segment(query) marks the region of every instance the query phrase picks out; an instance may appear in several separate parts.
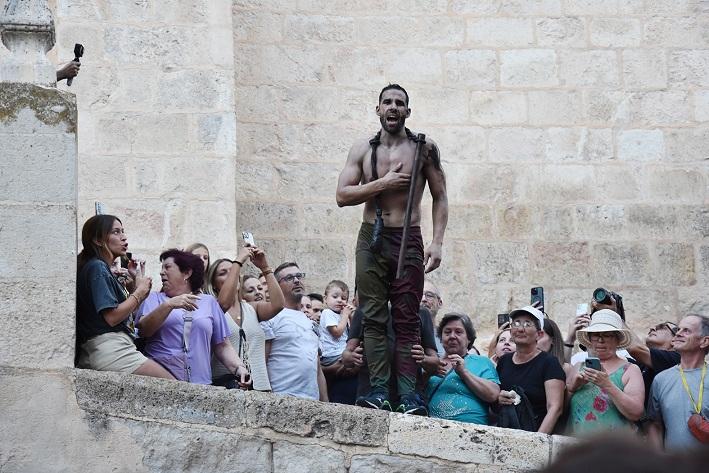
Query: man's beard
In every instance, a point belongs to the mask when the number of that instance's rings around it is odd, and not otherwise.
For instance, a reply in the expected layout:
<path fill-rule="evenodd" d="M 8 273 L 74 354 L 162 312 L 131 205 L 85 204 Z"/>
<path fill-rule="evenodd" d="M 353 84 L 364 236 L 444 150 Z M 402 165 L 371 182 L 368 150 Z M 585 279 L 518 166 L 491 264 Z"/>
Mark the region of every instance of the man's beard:
<path fill-rule="evenodd" d="M 405 118 L 399 118 L 395 127 L 391 129 L 391 125 L 387 121 L 385 116 L 380 116 L 380 123 L 383 130 L 392 135 L 396 135 L 404 129 L 405 125 Z"/>

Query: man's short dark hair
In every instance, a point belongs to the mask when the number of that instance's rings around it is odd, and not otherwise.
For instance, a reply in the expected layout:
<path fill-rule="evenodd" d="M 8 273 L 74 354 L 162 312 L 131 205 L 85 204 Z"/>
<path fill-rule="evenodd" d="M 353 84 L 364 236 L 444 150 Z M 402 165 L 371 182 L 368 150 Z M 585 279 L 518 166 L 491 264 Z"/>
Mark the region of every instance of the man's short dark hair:
<path fill-rule="evenodd" d="M 307 295 L 311 300 L 317 300 L 322 303 L 324 303 L 324 300 L 323 295 L 316 293 L 311 293 Z"/>
<path fill-rule="evenodd" d="M 464 327 L 468 340 L 468 344 L 467 348 L 470 349 L 473 345 L 476 339 L 476 333 L 471 320 L 467 314 L 456 312 L 451 312 L 444 315 L 437 330 L 439 338 L 442 338 L 442 332 L 444 327 L 449 323 L 453 321 L 460 321 Z"/>
<path fill-rule="evenodd" d="M 393 83 L 395 84 L 390 84 L 383 88 L 380 93 L 379 96 L 378 103 L 381 103 L 383 93 L 388 90 L 399 90 L 403 92 L 406 98 L 406 104 L 408 108 L 409 102 L 409 97 L 407 92 L 403 87 L 398 84 Z"/>
<path fill-rule="evenodd" d="M 298 264 L 295 262 L 285 262 L 281 264 L 274 270 L 274 275 L 278 281 L 279 275 L 281 271 L 289 267 L 295 267 L 299 268 Z"/>

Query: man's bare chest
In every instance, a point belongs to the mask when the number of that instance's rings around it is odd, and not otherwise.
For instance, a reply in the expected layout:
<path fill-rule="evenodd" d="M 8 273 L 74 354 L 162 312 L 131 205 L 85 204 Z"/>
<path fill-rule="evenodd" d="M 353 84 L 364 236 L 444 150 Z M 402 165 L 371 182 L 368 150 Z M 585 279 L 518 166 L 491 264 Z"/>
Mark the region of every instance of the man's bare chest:
<path fill-rule="evenodd" d="M 413 173 L 413 168 L 415 156 L 415 143 L 408 142 L 395 147 L 390 147 L 378 146 L 376 152 L 376 166 L 379 179 L 383 177 L 386 173 L 393 169 L 400 173 L 409 174 Z M 366 182 L 372 181 L 372 149 L 370 148 L 365 155 L 363 163 L 363 174 Z M 401 169 L 395 169 L 401 164 Z"/>

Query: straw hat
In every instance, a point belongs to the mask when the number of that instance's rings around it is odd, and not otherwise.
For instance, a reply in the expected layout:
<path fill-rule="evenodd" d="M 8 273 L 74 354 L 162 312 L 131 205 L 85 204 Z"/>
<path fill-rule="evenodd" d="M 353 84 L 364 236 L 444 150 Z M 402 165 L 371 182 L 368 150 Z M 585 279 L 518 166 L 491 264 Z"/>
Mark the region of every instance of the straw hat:
<path fill-rule="evenodd" d="M 587 347 L 591 346 L 589 335 L 593 333 L 614 332 L 618 332 L 619 338 L 618 349 L 628 347 L 631 343 L 630 331 L 624 327 L 620 316 L 615 312 L 609 309 L 603 309 L 592 314 L 591 321 L 588 327 L 581 329 L 577 332 L 577 336 L 579 343 Z"/>

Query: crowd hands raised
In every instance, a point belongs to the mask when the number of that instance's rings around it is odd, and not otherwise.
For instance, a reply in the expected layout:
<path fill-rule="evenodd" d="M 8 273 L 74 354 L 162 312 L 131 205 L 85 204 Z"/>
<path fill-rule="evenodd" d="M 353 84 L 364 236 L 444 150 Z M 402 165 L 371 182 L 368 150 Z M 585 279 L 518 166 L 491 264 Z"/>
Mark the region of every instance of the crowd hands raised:
<path fill-rule="evenodd" d="M 698 306 L 677 323 L 665 322 L 649 328 L 644 341 L 626 323 L 622 297 L 612 292 L 598 293 L 572 318 L 565 336 L 539 303 L 511 311 L 482 356 L 475 347 L 476 333 L 468 314 L 451 312 L 438 317 L 443 301 L 433 282 L 425 280 L 419 314 L 421 340 L 408 354 L 418 365 L 415 402 L 390 403 L 398 398 L 396 377 L 391 376 L 388 393 L 373 401 L 363 339 L 363 322 L 356 295 L 342 280 L 331 280 L 322 293 L 305 291 L 305 273 L 292 261 L 271 269 L 264 250 L 254 245 L 240 248 L 234 260 L 221 259 L 211 262 L 206 246 L 197 243 L 183 250 L 171 249 L 161 253 L 161 289 L 144 275 L 144 263 L 126 257 L 128 244 L 120 219 L 102 214 L 87 220 L 82 231 L 83 249 L 78 258 L 77 295 L 77 367 L 123 372 L 233 388 L 248 389 L 474 423 L 541 432 L 584 436 L 609 432 L 631 432 L 669 449 L 683 449 L 709 443 L 709 383 L 705 383 L 709 345 L 709 305 Z M 382 348 L 393 361 L 396 355 L 392 329 L 387 330 L 388 344 Z M 248 260 L 261 274 L 242 274 Z"/>

